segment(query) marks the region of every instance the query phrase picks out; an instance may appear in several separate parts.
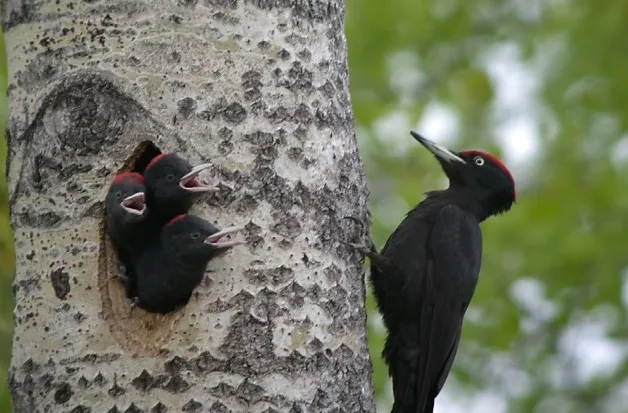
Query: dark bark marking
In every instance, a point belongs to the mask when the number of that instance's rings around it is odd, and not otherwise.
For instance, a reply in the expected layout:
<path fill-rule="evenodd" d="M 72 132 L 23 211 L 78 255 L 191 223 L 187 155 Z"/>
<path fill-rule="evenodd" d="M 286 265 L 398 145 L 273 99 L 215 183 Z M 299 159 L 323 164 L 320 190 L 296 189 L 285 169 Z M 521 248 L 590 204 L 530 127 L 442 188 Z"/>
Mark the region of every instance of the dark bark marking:
<path fill-rule="evenodd" d="M 50 274 L 50 278 L 56 297 L 62 300 L 65 300 L 71 289 L 69 281 L 69 274 L 62 269 L 64 268 L 59 268 L 61 269 L 53 270 Z"/>

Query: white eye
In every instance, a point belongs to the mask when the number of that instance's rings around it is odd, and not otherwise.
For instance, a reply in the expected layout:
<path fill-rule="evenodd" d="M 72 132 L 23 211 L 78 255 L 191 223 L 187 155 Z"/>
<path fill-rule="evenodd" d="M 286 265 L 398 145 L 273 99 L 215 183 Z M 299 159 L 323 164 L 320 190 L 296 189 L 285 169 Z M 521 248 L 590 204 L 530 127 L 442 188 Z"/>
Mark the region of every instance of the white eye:
<path fill-rule="evenodd" d="M 475 158 L 474 161 L 476 165 L 480 166 L 484 165 L 485 160 L 481 157 L 479 156 Z"/>

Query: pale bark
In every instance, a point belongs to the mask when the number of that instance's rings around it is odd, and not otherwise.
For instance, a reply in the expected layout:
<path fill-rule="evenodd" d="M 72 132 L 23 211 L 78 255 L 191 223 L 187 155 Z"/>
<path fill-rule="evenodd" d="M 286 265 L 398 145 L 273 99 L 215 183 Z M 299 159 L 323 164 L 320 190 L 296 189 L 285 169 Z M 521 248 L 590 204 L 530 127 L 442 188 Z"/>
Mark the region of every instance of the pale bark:
<path fill-rule="evenodd" d="M 7 45 L 10 88 L 8 183 L 17 254 L 15 329 L 10 384 L 16 412 L 368 412 L 374 409 L 365 327 L 364 290 L 360 257 L 338 241 L 357 232 L 343 216 L 352 214 L 368 221 L 366 188 L 354 136 L 343 30 L 344 7 L 340 0 L 208 0 L 164 1 L 95 0 L 76 2 L 5 0 L 2 13 Z M 151 140 L 163 151 L 176 151 L 194 162 L 212 161 L 216 177 L 224 183 L 222 192 L 199 202 L 192 211 L 221 225 L 244 224 L 247 244 L 210 263 L 206 280 L 185 308 L 167 316 L 154 316 L 140 310 L 130 315 L 120 282 L 106 280 L 118 269 L 102 227 L 103 197 L 113 176 L 142 141 Z"/>

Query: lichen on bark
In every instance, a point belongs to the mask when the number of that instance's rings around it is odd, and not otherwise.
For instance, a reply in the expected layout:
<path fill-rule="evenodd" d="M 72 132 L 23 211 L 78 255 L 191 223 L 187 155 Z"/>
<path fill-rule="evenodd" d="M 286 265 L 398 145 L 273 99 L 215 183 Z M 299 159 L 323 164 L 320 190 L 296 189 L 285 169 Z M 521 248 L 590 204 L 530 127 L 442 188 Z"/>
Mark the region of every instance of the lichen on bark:
<path fill-rule="evenodd" d="M 339 241 L 355 229 L 341 218 L 350 214 L 368 222 L 366 187 L 356 146 L 348 87 L 342 2 L 334 0 L 85 1 L 72 3 L 48 1 L 6 0 L 2 9 L 9 61 L 10 87 L 8 183 L 17 254 L 15 333 L 10 381 L 16 412 L 214 411 L 218 412 L 331 411 L 370 412 L 374 409 L 366 334 L 361 258 Z M 97 274 L 103 266 L 102 212 L 104 195 L 112 178 L 138 146 L 148 140 L 164 151 L 175 151 L 195 162 L 210 162 L 223 190 L 194 206 L 193 212 L 221 225 L 243 224 L 247 244 L 212 262 L 204 281 L 185 308 L 161 321 L 141 314 L 130 320 L 106 310 L 108 301 L 119 309 L 119 293 Z M 123 325 L 137 334 L 130 338 L 116 329 Z M 153 332 L 153 339 L 137 333 L 142 329 Z"/>

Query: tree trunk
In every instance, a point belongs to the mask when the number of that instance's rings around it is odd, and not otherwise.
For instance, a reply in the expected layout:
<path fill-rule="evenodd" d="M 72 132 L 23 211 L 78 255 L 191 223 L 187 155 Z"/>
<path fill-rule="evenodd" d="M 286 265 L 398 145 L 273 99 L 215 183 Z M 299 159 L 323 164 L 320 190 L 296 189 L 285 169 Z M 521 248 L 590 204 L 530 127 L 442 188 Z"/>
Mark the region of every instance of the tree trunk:
<path fill-rule="evenodd" d="M 76 2 L 5 0 L 2 13 L 7 45 L 10 86 L 8 181 L 17 255 L 15 327 L 10 385 L 16 412 L 373 412 L 371 368 L 367 347 L 361 258 L 338 240 L 360 234 L 343 216 L 358 216 L 368 224 L 367 193 L 354 136 L 343 29 L 344 7 L 340 0 L 196 0 L 162 1 L 95 0 Z M 222 191 L 197 203 L 191 211 L 222 226 L 245 225 L 246 244 L 211 262 L 206 278 L 185 308 L 161 317 L 137 309 L 131 313 L 120 282 L 110 279 L 118 270 L 103 222 L 103 198 L 116 171 L 129 168 L 135 159 L 156 154 L 153 144 L 163 152 L 175 151 L 195 162 L 212 161 L 214 176 L 222 182 Z"/>

